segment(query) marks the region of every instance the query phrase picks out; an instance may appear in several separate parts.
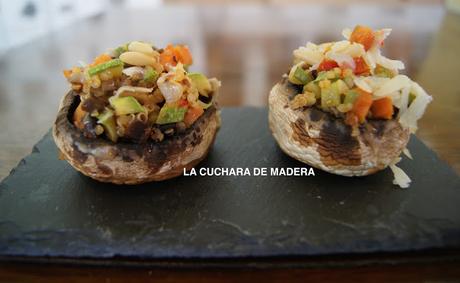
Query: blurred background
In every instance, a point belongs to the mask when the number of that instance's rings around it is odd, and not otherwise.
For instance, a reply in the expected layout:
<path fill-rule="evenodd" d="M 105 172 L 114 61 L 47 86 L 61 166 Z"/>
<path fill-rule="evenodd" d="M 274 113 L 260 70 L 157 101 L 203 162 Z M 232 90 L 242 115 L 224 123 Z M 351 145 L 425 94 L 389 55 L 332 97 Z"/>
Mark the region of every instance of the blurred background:
<path fill-rule="evenodd" d="M 460 0 L 441 1 L 437 0 L 403 1 L 288 0 L 258 1 L 100 0 L 86 1 L 64 0 L 35 1 L 31 0 L 0 1 L 0 129 L 0 179 L 6 176 L 17 163 L 48 130 L 54 121 L 60 99 L 69 90 L 61 70 L 78 64 L 78 61 L 90 62 L 94 57 L 107 49 L 131 40 L 149 41 L 160 47 L 170 43 L 187 43 L 194 56 L 194 65 L 190 68 L 218 78 L 223 82 L 219 101 L 222 106 L 266 106 L 269 90 L 289 68 L 292 58 L 292 50 L 309 41 L 317 43 L 340 40 L 342 28 L 363 24 L 375 28 L 394 28 L 391 36 L 386 40 L 383 53 L 388 57 L 402 60 L 406 66 L 404 73 L 416 80 L 435 98 L 421 123 L 418 136 L 460 173 L 460 110 L 460 78 L 458 71 L 460 60 Z"/>

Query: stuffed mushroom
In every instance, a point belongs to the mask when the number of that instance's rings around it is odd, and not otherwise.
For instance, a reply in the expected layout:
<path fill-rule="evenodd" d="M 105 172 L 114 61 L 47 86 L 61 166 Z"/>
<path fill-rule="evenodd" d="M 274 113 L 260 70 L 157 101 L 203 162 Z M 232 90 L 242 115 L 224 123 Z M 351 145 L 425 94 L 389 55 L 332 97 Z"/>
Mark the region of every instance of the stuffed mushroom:
<path fill-rule="evenodd" d="M 385 39 L 390 33 L 390 29 L 373 30 L 364 26 L 356 26 L 353 30 L 345 29 L 343 33 L 345 40 L 317 45 L 310 42 L 294 51 L 294 65 L 272 89 L 269 96 L 269 124 L 273 135 L 282 150 L 295 159 L 328 172 L 345 176 L 362 176 L 371 174 L 390 166 L 395 175 L 394 183 L 402 187 L 407 187 L 411 179 L 396 165 L 402 152 L 410 155 L 406 148 L 411 133 L 417 130 L 417 121 L 423 114 L 428 104 L 432 99 L 418 84 L 398 72 L 405 67 L 401 61 L 391 60 L 381 55 L 380 49 Z"/>
<path fill-rule="evenodd" d="M 187 45 L 169 45 L 162 50 L 144 42 L 134 41 L 121 46 L 99 56 L 91 63 L 65 70 L 64 75 L 70 84 L 72 89 L 63 97 L 53 130 L 54 139 L 62 155 L 75 169 L 96 180 L 120 184 L 136 184 L 167 179 L 181 175 L 184 169 L 189 170 L 204 159 L 212 145 L 220 125 L 220 115 L 215 101 L 220 84 L 216 78 L 209 79 L 201 73 L 189 72 L 188 68 L 192 63 L 192 57 Z"/>

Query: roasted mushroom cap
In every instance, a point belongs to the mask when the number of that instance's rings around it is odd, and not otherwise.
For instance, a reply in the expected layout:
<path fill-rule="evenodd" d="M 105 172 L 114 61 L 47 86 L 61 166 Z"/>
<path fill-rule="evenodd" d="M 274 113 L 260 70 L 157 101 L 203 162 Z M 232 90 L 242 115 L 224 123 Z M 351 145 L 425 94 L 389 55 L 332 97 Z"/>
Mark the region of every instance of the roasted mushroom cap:
<path fill-rule="evenodd" d="M 53 129 L 53 136 L 56 144 L 66 160 L 77 170 L 90 177 L 99 181 L 120 184 L 138 184 L 153 181 L 159 181 L 175 177 L 183 174 L 183 169 L 189 170 L 205 158 L 214 140 L 220 124 L 220 118 L 219 111 L 213 106 L 207 109 L 203 115 L 189 128 L 183 133 L 169 137 L 160 142 L 148 141 L 141 144 L 122 142 L 113 143 L 103 138 L 86 138 L 71 122 L 71 117 L 80 99 L 70 91 L 63 99 Z"/>
<path fill-rule="evenodd" d="M 296 88 L 285 79 L 274 86 L 269 95 L 269 124 L 273 135 L 282 150 L 290 156 L 302 162 L 331 173 L 347 176 L 362 176 L 374 173 L 385 168 L 397 158 L 406 146 L 410 136 L 409 130 L 403 128 L 396 120 L 369 120 L 353 131 L 351 127 L 345 124 L 343 120 L 336 117 L 315 107 L 311 107 L 299 110 L 294 110 L 289 107 L 289 98 L 297 93 Z"/>

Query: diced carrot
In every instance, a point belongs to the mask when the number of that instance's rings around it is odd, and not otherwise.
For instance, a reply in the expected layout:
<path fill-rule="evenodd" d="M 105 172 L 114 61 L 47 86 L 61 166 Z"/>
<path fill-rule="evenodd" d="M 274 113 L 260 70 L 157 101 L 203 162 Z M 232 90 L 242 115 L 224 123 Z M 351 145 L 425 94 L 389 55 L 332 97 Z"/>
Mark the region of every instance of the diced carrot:
<path fill-rule="evenodd" d="M 160 55 L 160 64 L 166 67 L 167 64 L 169 64 L 173 66 L 175 66 L 177 63 L 174 57 L 174 49 L 172 45 L 170 43 L 163 51 Z"/>
<path fill-rule="evenodd" d="M 95 66 L 100 64 L 111 60 L 112 59 L 109 55 L 104 53 L 104 54 L 99 55 L 99 56 L 94 59 L 93 63 L 90 64 L 90 66 Z"/>
<path fill-rule="evenodd" d="M 350 41 L 353 42 L 359 43 L 363 45 L 365 50 L 369 50 L 372 46 L 375 38 L 374 33 L 372 29 L 366 26 L 357 25 L 352 32 L 350 37 Z"/>
<path fill-rule="evenodd" d="M 371 108 L 371 112 L 373 117 L 376 118 L 387 119 L 391 119 L 393 115 L 393 108 L 392 99 L 389 97 L 384 97 L 384 98 L 373 101 Z"/>
<path fill-rule="evenodd" d="M 68 69 L 67 70 L 63 70 L 63 75 L 64 73 L 65 78 L 69 78 L 71 75 L 72 74 L 72 70 Z"/>
<path fill-rule="evenodd" d="M 185 65 L 191 65 L 193 62 L 192 56 L 187 46 L 183 45 L 178 45 L 174 47 L 174 54 L 176 61 L 180 62 Z"/>
<path fill-rule="evenodd" d="M 73 122 L 76 127 L 81 130 L 84 128 L 83 121 L 83 119 L 86 113 L 87 112 L 82 109 L 82 103 L 80 103 L 78 107 L 76 109 L 73 115 Z"/>
<path fill-rule="evenodd" d="M 357 116 L 359 122 L 362 123 L 364 122 L 367 115 L 372 104 L 372 95 L 369 93 L 357 88 L 356 91 L 360 94 L 356 99 L 354 102 L 353 107 L 351 111 L 353 113 Z"/>
<path fill-rule="evenodd" d="M 357 58 L 353 58 L 353 59 L 355 63 L 355 68 L 354 73 L 357 75 L 363 75 L 370 74 L 370 69 L 362 57 L 355 57 Z"/>
<path fill-rule="evenodd" d="M 204 113 L 204 109 L 200 107 L 189 107 L 185 115 L 184 120 L 184 122 L 188 128 L 190 126 Z"/>
<path fill-rule="evenodd" d="M 333 60 L 324 59 L 320 64 L 318 67 L 318 71 L 327 71 L 332 69 L 339 66 L 338 65 L 337 62 L 336 62 Z"/>

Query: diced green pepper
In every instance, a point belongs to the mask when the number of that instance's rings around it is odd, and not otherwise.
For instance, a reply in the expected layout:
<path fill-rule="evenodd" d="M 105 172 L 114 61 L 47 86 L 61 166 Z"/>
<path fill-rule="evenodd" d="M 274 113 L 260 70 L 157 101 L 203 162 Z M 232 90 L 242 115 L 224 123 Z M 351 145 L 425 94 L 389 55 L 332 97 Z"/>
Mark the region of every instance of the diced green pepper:
<path fill-rule="evenodd" d="M 116 115 L 123 115 L 136 113 L 143 112 L 145 111 L 144 107 L 133 97 L 131 96 L 127 96 L 125 97 L 112 97 L 108 100 L 113 108 L 114 108 Z"/>
<path fill-rule="evenodd" d="M 184 120 L 184 117 L 187 110 L 187 108 L 174 106 L 166 106 L 166 105 L 161 108 L 160 112 L 156 121 L 156 124 L 166 124 L 180 122 Z"/>
<path fill-rule="evenodd" d="M 111 68 L 122 66 L 123 66 L 123 62 L 119 59 L 115 59 L 102 63 L 90 68 L 87 73 L 91 76 L 95 75 L 108 69 Z"/>
<path fill-rule="evenodd" d="M 192 83 L 197 89 L 200 94 L 204 96 L 208 97 L 208 93 L 211 92 L 211 85 L 208 79 L 203 74 L 199 73 L 189 73 L 188 76 L 192 81 Z"/>
<path fill-rule="evenodd" d="M 144 74 L 144 76 L 143 80 L 147 82 L 155 82 L 158 77 L 158 72 L 152 68 L 148 66 Z"/>
<path fill-rule="evenodd" d="M 116 142 L 118 138 L 117 132 L 116 131 L 116 127 L 115 118 L 113 112 L 109 109 L 106 108 L 104 112 L 99 115 L 98 116 L 98 123 L 102 125 L 104 129 L 104 131 L 106 135 L 111 141 Z"/>
<path fill-rule="evenodd" d="M 355 90 L 348 90 L 345 95 L 344 104 L 353 104 L 356 99 L 359 95 Z"/>

